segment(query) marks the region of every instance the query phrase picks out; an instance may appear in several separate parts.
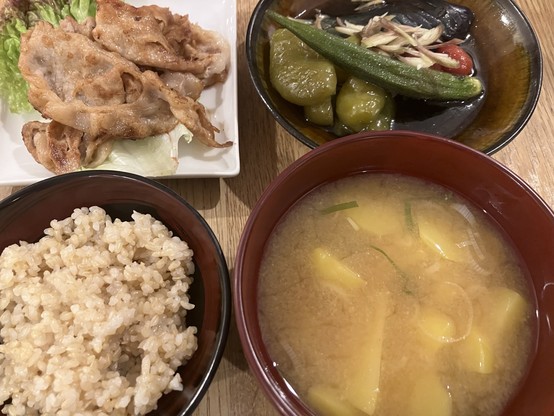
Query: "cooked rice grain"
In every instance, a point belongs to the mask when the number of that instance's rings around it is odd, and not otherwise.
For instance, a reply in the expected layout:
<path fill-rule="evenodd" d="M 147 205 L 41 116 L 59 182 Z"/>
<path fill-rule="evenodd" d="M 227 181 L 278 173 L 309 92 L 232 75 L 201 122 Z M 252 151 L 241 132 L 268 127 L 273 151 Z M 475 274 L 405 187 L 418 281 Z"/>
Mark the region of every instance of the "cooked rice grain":
<path fill-rule="evenodd" d="M 185 312 L 193 308 L 187 294 L 194 268 L 192 260 L 193 253 L 186 243 L 175 236 L 160 222 L 147 215 L 134 212 L 130 222 L 113 220 L 99 207 L 76 209 L 68 219 L 52 221 L 43 238 L 35 244 L 24 242 L 6 247 L 0 257 L 0 403 L 5 403 L 1 412 L 11 415 L 140 415 L 152 410 L 163 393 L 183 388 L 176 368 L 192 356 L 197 347 L 196 328 L 184 325 Z"/>

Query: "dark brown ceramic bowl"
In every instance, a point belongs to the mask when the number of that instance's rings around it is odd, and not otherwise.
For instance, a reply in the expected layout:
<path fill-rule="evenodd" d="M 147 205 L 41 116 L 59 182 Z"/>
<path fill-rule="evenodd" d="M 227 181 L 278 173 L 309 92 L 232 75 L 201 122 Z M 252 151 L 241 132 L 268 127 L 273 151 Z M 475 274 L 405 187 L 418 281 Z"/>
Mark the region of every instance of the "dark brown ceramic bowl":
<path fill-rule="evenodd" d="M 133 210 L 149 214 L 162 222 L 176 235 L 187 242 L 194 253 L 193 259 L 196 269 L 189 293 L 195 308 L 187 313 L 187 324 L 197 326 L 198 349 L 187 363 L 179 369 L 184 387 L 183 391 L 174 391 L 163 396 L 158 402 L 158 408 L 151 415 L 183 416 L 192 414 L 208 388 L 218 367 L 226 344 L 231 312 L 231 295 L 228 271 L 225 259 L 215 235 L 200 214 L 190 205 L 173 191 L 157 182 L 132 174 L 107 171 L 93 171 L 65 174 L 33 184 L 10 196 L 0 203 L 0 252 L 8 245 L 24 240 L 30 242 L 38 241 L 52 219 L 62 219 L 70 216 L 74 209 L 96 205 L 104 208 L 113 219 L 130 220 Z"/>
<path fill-rule="evenodd" d="M 467 43 L 476 61 L 476 75 L 482 80 L 485 87 L 485 95 L 467 106 L 456 106 L 444 107 L 426 104 L 422 101 L 397 99 L 397 114 L 393 129 L 416 131 L 438 135 L 456 140 L 485 153 L 492 154 L 510 142 L 524 127 L 534 111 L 540 92 L 542 80 L 542 58 L 537 38 L 528 20 L 512 0 L 455 0 L 454 3 L 469 7 L 475 13 L 475 20 Z M 274 117 L 289 133 L 312 149 L 337 137 L 330 132 L 305 121 L 302 109 L 285 101 L 272 86 L 269 79 L 269 46 L 268 35 L 275 26 L 265 15 L 266 10 L 271 9 L 288 16 L 311 17 L 316 8 L 331 15 L 353 9 L 351 0 L 261 0 L 253 12 L 247 29 L 246 52 L 251 78 L 258 93 Z"/>
<path fill-rule="evenodd" d="M 434 136 L 402 131 L 360 134 L 335 140 L 309 152 L 284 170 L 266 189 L 254 208 L 247 222 L 239 244 L 234 275 L 234 306 L 237 324 L 245 355 L 252 371 L 266 394 L 278 410 L 285 415 L 312 415 L 311 411 L 301 402 L 277 370 L 263 342 L 259 325 L 257 297 L 259 271 L 266 244 L 276 225 L 293 204 L 318 186 L 343 177 L 360 173 L 395 173 L 420 178 L 443 186 L 467 199 L 491 218 L 511 241 L 528 277 L 531 290 L 535 296 L 537 316 L 534 332 L 536 343 L 529 359 L 528 373 L 502 414 L 504 416 L 550 416 L 554 413 L 554 333 L 552 326 L 554 315 L 554 214 L 538 195 L 516 175 L 489 156 L 457 142 Z"/>

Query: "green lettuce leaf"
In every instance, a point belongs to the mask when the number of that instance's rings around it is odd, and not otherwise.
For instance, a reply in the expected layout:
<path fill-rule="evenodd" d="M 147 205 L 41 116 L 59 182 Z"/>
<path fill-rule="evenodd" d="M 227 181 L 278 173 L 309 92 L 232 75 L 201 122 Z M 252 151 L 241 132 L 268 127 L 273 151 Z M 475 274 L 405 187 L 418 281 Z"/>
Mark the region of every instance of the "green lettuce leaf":
<path fill-rule="evenodd" d="M 96 0 L 31 0 L 29 4 L 29 9 L 27 13 L 27 17 L 29 22 L 29 27 L 33 26 L 37 22 L 41 20 L 46 21 L 55 26 L 57 26 L 61 20 L 68 16 L 73 17 L 77 22 L 81 23 L 88 17 L 96 15 Z"/>
<path fill-rule="evenodd" d="M 96 15 L 96 2 L 93 0 L 71 0 L 69 4 L 69 11 L 71 16 L 79 23 L 83 21 L 88 17 Z"/>
<path fill-rule="evenodd" d="M 20 36 L 37 22 L 43 20 L 57 26 L 62 19 L 69 15 L 81 22 L 90 16 L 96 16 L 96 0 L 30 0 L 29 2 L 15 1 L 8 4 L 9 10 L 4 12 L 5 16 L 0 20 L 0 98 L 7 102 L 10 112 L 15 113 L 29 112 L 32 108 L 27 98 L 28 87 L 27 83 L 19 72 L 18 63 L 20 52 Z"/>
<path fill-rule="evenodd" d="M 32 107 L 28 101 L 27 96 L 28 86 L 18 69 L 18 63 L 20 52 L 20 35 L 26 31 L 27 27 L 24 21 L 19 18 L 13 18 L 5 23 L 0 33 L 0 96 L 7 102 L 9 110 L 14 113 L 20 113 L 32 110 Z"/>
<path fill-rule="evenodd" d="M 46 21 L 54 26 L 58 26 L 60 21 L 69 14 L 70 10 L 69 4 L 63 0 L 31 0 L 28 13 L 29 28 L 41 20 Z"/>

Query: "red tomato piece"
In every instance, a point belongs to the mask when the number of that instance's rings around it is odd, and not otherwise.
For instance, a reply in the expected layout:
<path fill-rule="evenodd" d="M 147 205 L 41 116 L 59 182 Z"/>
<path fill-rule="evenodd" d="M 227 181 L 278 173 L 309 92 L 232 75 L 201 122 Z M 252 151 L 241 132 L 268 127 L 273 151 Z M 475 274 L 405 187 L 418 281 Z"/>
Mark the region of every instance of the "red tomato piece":
<path fill-rule="evenodd" d="M 436 52 L 447 54 L 451 58 L 459 62 L 459 68 L 450 68 L 438 65 L 437 64 L 439 70 L 446 72 L 456 75 L 470 75 L 473 73 L 473 69 L 474 65 L 471 56 L 461 47 L 457 45 L 453 44 L 444 44 L 437 48 Z"/>

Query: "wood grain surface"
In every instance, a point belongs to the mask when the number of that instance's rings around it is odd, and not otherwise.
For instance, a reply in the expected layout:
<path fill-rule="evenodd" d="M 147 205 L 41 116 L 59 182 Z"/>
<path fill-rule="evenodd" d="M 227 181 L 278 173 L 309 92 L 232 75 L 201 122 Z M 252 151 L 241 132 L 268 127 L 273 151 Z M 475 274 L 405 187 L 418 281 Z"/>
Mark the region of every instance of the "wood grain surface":
<path fill-rule="evenodd" d="M 237 29 L 239 132 L 241 171 L 237 177 L 224 179 L 186 179 L 161 181 L 178 192 L 202 214 L 213 229 L 221 244 L 232 276 L 236 250 L 243 227 L 252 208 L 266 186 L 287 166 L 309 150 L 277 124 L 256 94 L 249 77 L 245 54 L 245 34 L 249 19 L 258 0 L 237 0 Z M 538 105 L 530 121 L 517 138 L 493 157 L 504 164 L 531 185 L 550 206 L 554 207 L 554 85 L 554 3 L 550 0 L 516 0 L 518 4 L 530 21 L 537 33 L 541 44 L 543 56 L 543 87 Z M 194 415 L 254 415 L 259 416 L 276 414 L 251 374 L 244 357 L 235 324 L 233 320 L 225 353 L 211 386 Z M 21 188 L 12 187 L 0 187 L 0 199 Z"/>

